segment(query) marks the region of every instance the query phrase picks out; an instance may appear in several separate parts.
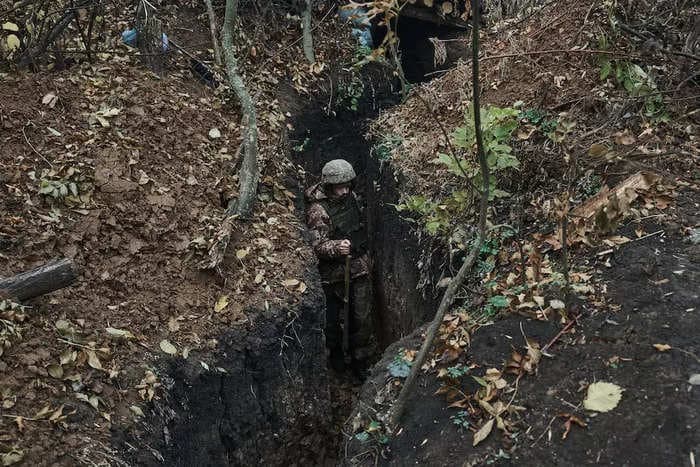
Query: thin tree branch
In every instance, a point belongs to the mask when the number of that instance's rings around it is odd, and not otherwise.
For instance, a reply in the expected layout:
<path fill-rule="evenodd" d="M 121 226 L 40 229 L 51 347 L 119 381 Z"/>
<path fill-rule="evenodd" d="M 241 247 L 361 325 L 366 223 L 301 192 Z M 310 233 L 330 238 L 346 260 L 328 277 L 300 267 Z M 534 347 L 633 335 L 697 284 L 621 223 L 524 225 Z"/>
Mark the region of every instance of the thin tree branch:
<path fill-rule="evenodd" d="M 234 223 L 236 219 L 249 217 L 255 200 L 259 178 L 258 153 L 258 132 L 255 107 L 252 99 L 238 69 L 238 63 L 233 44 L 233 36 L 238 8 L 238 0 L 227 0 L 226 4 L 222 38 L 222 44 L 229 84 L 234 91 L 240 102 L 243 115 L 242 119 L 244 127 L 243 136 L 243 158 L 239 172 L 239 189 L 238 198 L 230 202 L 225 213 L 225 218 L 209 251 L 209 258 L 201 267 L 207 269 L 217 269 L 223 260 L 234 227 Z"/>
<path fill-rule="evenodd" d="M 312 28 L 312 0 L 305 0 L 305 7 L 302 20 L 303 34 L 303 49 L 305 57 L 310 64 L 314 64 L 316 61 L 314 52 Z"/>
<path fill-rule="evenodd" d="M 412 365 L 411 370 L 390 413 L 389 422 L 392 428 L 398 424 L 405 409 L 406 403 L 413 389 L 417 376 L 421 369 L 434 342 L 438 330 L 446 312 L 453 303 L 456 293 L 475 263 L 484 240 L 486 228 L 486 221 L 489 193 L 489 170 L 484 150 L 480 118 L 480 104 L 479 61 L 478 57 L 479 49 L 479 2 L 472 1 L 472 48 L 473 60 L 472 65 L 474 118 L 478 157 L 483 183 L 481 198 L 477 236 L 470 252 L 457 274 L 447 287 L 435 316 L 429 326 L 421 348 Z"/>
<path fill-rule="evenodd" d="M 206 5 L 212 39 L 214 54 L 215 62 L 217 66 L 221 66 L 222 64 L 221 52 L 219 46 L 217 35 L 216 18 L 214 10 L 212 5 L 211 0 L 204 0 Z"/>

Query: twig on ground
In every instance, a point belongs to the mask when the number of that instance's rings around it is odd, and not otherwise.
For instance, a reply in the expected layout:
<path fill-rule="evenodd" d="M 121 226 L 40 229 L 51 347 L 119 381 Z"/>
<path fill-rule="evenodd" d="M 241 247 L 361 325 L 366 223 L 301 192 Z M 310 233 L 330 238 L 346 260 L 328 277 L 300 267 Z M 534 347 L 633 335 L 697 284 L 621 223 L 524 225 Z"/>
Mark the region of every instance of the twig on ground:
<path fill-rule="evenodd" d="M 648 234 L 633 240 L 631 241 L 639 241 L 659 234 L 664 232 L 664 230 L 662 229 L 649 234 Z"/>
<path fill-rule="evenodd" d="M 578 40 L 578 39 L 585 28 L 589 17 L 593 9 L 596 5 L 598 1 L 593 1 L 590 7 L 585 16 L 581 27 L 578 31 L 573 40 L 573 44 L 575 45 Z"/>
<path fill-rule="evenodd" d="M 36 154 L 43 160 L 52 168 L 54 168 L 53 167 L 52 163 L 41 154 L 32 144 L 28 138 L 25 131 L 25 127 L 22 128 L 22 133 L 24 138 L 26 142 L 33 151 Z"/>
<path fill-rule="evenodd" d="M 544 355 L 549 348 L 555 343 L 557 342 L 559 338 L 565 334 L 576 322 L 577 324 L 579 317 L 580 319 L 581 313 L 571 319 L 565 326 L 565 327 L 560 330 L 558 334 L 553 337 L 541 350 Z"/>
<path fill-rule="evenodd" d="M 533 51 L 489 56 L 485 56 L 480 58 L 481 61 L 487 60 L 537 55 L 548 55 L 561 53 L 562 54 L 572 53 L 591 54 L 597 54 L 617 56 L 622 56 L 630 58 L 640 59 L 642 57 L 624 52 L 619 52 L 591 49 L 592 50 L 584 49 L 550 49 L 552 50 Z"/>
<path fill-rule="evenodd" d="M 698 356 L 691 352 L 684 349 L 679 348 L 675 347 L 672 347 L 671 350 L 675 350 L 685 354 L 691 357 L 696 360 L 697 363 L 700 363 L 700 359 Z"/>
<path fill-rule="evenodd" d="M 548 431 L 551 427 L 553 423 L 557 418 L 556 414 L 550 421 L 546 428 L 545 429 L 535 441 L 530 446 L 530 448 L 533 448 Z"/>
<path fill-rule="evenodd" d="M 514 26 L 518 25 L 527 20 L 536 14 L 541 12 L 547 7 L 559 0 L 550 0 L 538 9 L 534 10 L 527 15 L 523 17 L 512 23 L 506 24 L 504 28 L 487 34 L 491 35 L 499 35 L 509 30 L 514 30 Z"/>

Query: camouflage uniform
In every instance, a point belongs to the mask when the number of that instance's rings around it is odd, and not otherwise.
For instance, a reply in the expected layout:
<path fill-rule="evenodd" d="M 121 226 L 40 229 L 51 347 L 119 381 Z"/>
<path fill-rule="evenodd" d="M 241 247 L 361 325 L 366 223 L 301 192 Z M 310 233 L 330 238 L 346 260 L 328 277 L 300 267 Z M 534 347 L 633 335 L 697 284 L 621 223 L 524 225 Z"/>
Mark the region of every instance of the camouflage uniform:
<path fill-rule="evenodd" d="M 312 237 L 312 245 L 319 260 L 319 267 L 328 303 L 326 329 L 327 344 L 331 352 L 331 358 L 342 358 L 342 343 L 341 316 L 345 291 L 344 277 L 345 271 L 345 257 L 340 251 L 340 244 L 343 239 L 351 240 L 351 279 L 349 345 L 353 359 L 357 362 L 364 362 L 376 353 L 376 346 L 372 308 L 371 284 L 369 279 L 370 263 L 366 250 L 367 232 L 361 218 L 361 208 L 355 193 L 336 199 L 328 196 L 323 184 L 317 184 L 306 190 L 306 196 L 309 206 L 307 213 L 307 221 Z"/>

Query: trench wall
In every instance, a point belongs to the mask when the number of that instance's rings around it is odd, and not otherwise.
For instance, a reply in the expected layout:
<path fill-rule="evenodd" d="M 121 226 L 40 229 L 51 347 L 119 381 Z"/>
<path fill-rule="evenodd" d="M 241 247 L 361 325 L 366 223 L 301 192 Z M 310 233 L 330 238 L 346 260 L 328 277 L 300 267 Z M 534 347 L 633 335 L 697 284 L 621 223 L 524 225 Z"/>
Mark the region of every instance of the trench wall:
<path fill-rule="evenodd" d="M 330 416 L 330 403 L 325 356 L 325 341 L 322 330 L 326 303 L 315 271 L 307 283 L 314 284 L 304 295 L 305 299 L 297 305 L 282 309 L 259 310 L 257 319 L 248 327 L 234 328 L 221 336 L 216 352 L 206 356 L 207 370 L 194 352 L 187 360 L 175 359 L 164 362 L 160 372 L 165 387 L 164 397 L 154 403 L 148 422 L 136 427 L 124 441 L 141 448 L 132 453 L 130 461 L 135 465 L 211 466 L 264 464 L 269 465 L 284 465 L 293 451 L 298 459 L 308 456 L 309 461 L 319 458 L 318 444 L 323 440 L 312 439 L 314 433 L 321 433 Z"/>

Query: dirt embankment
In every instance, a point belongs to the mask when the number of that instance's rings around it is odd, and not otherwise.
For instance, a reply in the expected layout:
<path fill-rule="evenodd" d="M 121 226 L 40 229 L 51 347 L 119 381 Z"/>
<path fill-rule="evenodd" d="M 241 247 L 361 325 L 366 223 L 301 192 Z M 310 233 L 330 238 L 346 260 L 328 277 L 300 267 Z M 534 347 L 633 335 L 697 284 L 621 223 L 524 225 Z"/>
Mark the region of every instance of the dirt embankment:
<path fill-rule="evenodd" d="M 346 79 L 338 70 L 351 51 L 349 33 L 330 20 L 319 24 L 318 35 L 334 38 L 316 45 L 322 72 L 299 62 L 300 46 L 275 49 L 298 38 L 298 23 L 280 21 L 275 28 L 251 27 L 240 48 L 249 85 L 261 93 L 257 99 L 261 134 L 262 179 L 255 214 L 235 232 L 229 255 L 219 274 L 202 273 L 197 267 L 221 220 L 223 205 L 236 194 L 240 117 L 227 94 L 202 86 L 188 70 L 188 60 L 175 55 L 166 76 L 158 78 L 138 64 L 133 51 L 122 45 L 92 63 L 80 63 L 65 71 L 2 74 L 0 120 L 3 151 L 0 155 L 0 271 L 6 277 L 60 256 L 72 258 L 81 273 L 74 286 L 28 303 L 29 308 L 2 313 L 0 452 L 5 459 L 45 465 L 160 463 L 187 465 L 215 462 L 244 463 L 253 458 L 281 464 L 283 455 L 293 450 L 301 461 L 315 462 L 326 455 L 317 448 L 330 412 L 322 330 L 323 304 L 314 257 L 305 240 L 299 215 L 301 183 L 299 172 L 283 155 L 289 150 L 288 133 L 294 126 L 293 115 L 316 103 L 315 85 L 322 95 L 330 79 Z M 172 38 L 193 51 L 209 42 L 207 20 L 184 7 L 162 10 Z"/>
<path fill-rule="evenodd" d="M 519 169 L 500 173 L 497 184 L 511 196 L 494 201 L 491 222 L 494 228 L 473 278 L 441 326 L 435 349 L 424 369 L 400 426 L 390 437 L 382 425 L 423 335 L 421 330 L 389 347 L 362 390 L 361 401 L 345 429 L 348 465 L 492 465 L 577 465 L 595 463 L 630 465 L 691 465 L 698 453 L 700 439 L 693 428 L 699 416 L 697 382 L 699 368 L 697 240 L 699 191 L 697 122 L 697 84 L 688 73 L 689 61 L 659 53 L 640 58 L 633 39 L 613 31 L 602 6 L 561 1 L 548 3 L 536 14 L 496 26 L 497 34 L 484 33 L 483 103 L 516 108 L 517 128 L 507 141 L 519 161 Z M 469 101 L 470 66 L 461 66 L 416 89 L 412 98 L 376 119 L 371 130 L 384 165 L 394 166 L 403 203 L 418 195 L 436 203 L 439 209 L 451 209 L 446 199 L 464 181 L 437 158 L 439 153 L 451 154 L 441 126 L 449 133 L 462 124 Z M 558 231 L 564 192 L 568 190 L 573 209 L 598 192 L 641 173 L 657 173 L 659 183 L 635 193 L 609 232 L 580 231 L 575 215 L 570 218 L 570 245 L 565 264 Z M 649 71 L 657 87 L 650 98 L 661 93 L 665 115 L 654 113 L 643 96 L 630 95 L 620 79 L 601 75 L 606 50 L 621 54 L 612 65 Z M 622 400 L 612 411 L 598 413 L 582 407 L 589 385 L 600 380 L 623 387 Z M 459 259 L 459 253 L 437 272 L 422 269 L 438 288 Z M 416 212 L 403 211 L 426 239 L 428 225 Z M 564 313 L 564 276 L 567 272 L 571 283 L 570 309 Z M 616 39 L 600 54 L 600 36 Z M 431 252 L 425 251 L 418 265 L 430 264 Z M 564 140 L 551 130 L 568 128 Z M 516 233 L 499 234 L 505 223 Z M 461 242 L 453 237 L 446 240 L 453 248 Z"/>

